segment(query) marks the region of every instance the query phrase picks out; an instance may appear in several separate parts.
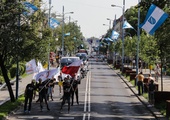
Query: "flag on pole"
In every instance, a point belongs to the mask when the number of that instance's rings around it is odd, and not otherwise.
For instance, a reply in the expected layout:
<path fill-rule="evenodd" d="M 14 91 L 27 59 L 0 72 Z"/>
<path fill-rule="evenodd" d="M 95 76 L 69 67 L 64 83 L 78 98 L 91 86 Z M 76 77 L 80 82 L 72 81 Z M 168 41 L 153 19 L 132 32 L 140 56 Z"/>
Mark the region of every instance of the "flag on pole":
<path fill-rule="evenodd" d="M 30 61 L 26 63 L 26 72 L 27 74 L 31 74 L 35 72 L 36 72 L 36 66 L 37 68 L 36 64 L 35 59 L 34 59 L 30 60 Z"/>
<path fill-rule="evenodd" d="M 133 27 L 126 21 L 124 21 L 123 28 L 124 29 L 128 29 L 129 28 L 133 29 Z"/>
<path fill-rule="evenodd" d="M 35 13 L 38 9 L 37 7 L 29 2 L 23 2 L 23 4 L 25 7 L 27 11 L 26 10 L 23 14 L 27 16 L 29 16 Z"/>
<path fill-rule="evenodd" d="M 50 28 L 55 29 L 60 23 L 60 22 L 53 18 L 50 18 L 50 23 L 49 24 Z"/>
<path fill-rule="evenodd" d="M 115 40 L 118 39 L 119 35 L 119 33 L 113 30 L 111 35 L 111 39 Z"/>
<path fill-rule="evenodd" d="M 160 26 L 168 17 L 168 14 L 166 13 L 161 9 L 153 4 L 152 4 L 149 9 L 144 22 L 142 24 L 141 23 L 139 27 L 144 29 L 145 31 L 151 35 L 155 34 L 154 33 Z"/>
<path fill-rule="evenodd" d="M 80 67 L 82 64 L 82 60 L 78 60 L 69 65 L 68 66 L 64 66 L 62 69 L 62 73 L 70 75 L 72 77 L 74 77 L 77 72 L 78 72 Z"/>

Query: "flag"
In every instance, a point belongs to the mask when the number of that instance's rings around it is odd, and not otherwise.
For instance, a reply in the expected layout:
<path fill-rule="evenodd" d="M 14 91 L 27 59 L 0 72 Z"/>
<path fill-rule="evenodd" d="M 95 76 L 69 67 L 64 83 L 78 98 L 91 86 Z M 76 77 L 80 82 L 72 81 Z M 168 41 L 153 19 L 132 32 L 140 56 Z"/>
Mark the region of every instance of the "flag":
<path fill-rule="evenodd" d="M 126 21 L 124 21 L 123 28 L 123 29 L 132 28 L 133 30 L 133 27 Z"/>
<path fill-rule="evenodd" d="M 27 16 L 29 16 L 33 14 L 34 14 L 34 11 L 35 13 L 38 9 L 36 6 L 28 2 L 23 2 L 23 4 L 25 7 L 27 11 L 26 10 L 23 14 Z"/>
<path fill-rule="evenodd" d="M 70 36 L 70 32 L 66 33 L 65 32 L 65 36 Z"/>
<path fill-rule="evenodd" d="M 57 78 L 55 76 L 59 74 L 59 69 L 57 68 L 55 69 L 47 70 L 40 72 L 34 76 L 34 78 L 37 82 L 41 77 L 42 81 L 48 80 L 46 79 L 51 79 L 53 77 Z"/>
<path fill-rule="evenodd" d="M 38 61 L 37 64 L 37 71 L 38 73 L 44 71 L 45 70 L 41 63 L 41 62 Z"/>
<path fill-rule="evenodd" d="M 74 62 L 67 66 L 64 66 L 62 69 L 62 73 L 67 74 L 68 74 L 72 77 L 74 77 L 77 72 L 78 74 L 79 69 L 82 64 L 82 60 L 78 60 Z"/>
<path fill-rule="evenodd" d="M 26 72 L 27 74 L 31 74 L 35 72 L 36 72 L 36 66 L 37 68 L 36 64 L 35 59 L 34 59 L 30 60 L 30 61 L 26 63 Z"/>
<path fill-rule="evenodd" d="M 50 23 L 49 24 L 50 28 L 55 29 L 60 23 L 60 22 L 53 18 L 50 18 Z"/>
<path fill-rule="evenodd" d="M 108 42 L 112 42 L 115 41 L 110 38 L 108 37 L 104 39 Z"/>
<path fill-rule="evenodd" d="M 161 9 L 153 4 L 152 4 L 149 9 L 144 22 L 142 24 L 141 23 L 139 27 L 144 29 L 145 31 L 151 35 L 155 34 L 154 33 L 167 18 L 168 16 L 168 14 L 166 13 Z"/>
<path fill-rule="evenodd" d="M 119 33 L 113 30 L 112 32 L 111 39 L 115 40 L 118 39 L 119 35 Z"/>

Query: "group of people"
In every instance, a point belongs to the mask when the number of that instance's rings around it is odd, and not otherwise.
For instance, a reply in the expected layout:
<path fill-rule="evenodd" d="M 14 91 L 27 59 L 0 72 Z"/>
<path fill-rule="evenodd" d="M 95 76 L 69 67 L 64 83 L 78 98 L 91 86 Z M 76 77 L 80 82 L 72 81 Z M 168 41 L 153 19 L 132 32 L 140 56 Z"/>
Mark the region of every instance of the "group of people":
<path fill-rule="evenodd" d="M 148 80 L 147 84 L 146 82 L 145 84 L 146 90 L 147 88 L 148 95 L 148 99 L 150 104 L 153 105 L 154 103 L 154 93 L 157 89 L 156 82 L 154 78 L 153 78 L 151 74 L 149 74 L 147 78 Z M 138 95 L 142 95 L 144 92 L 144 78 L 145 78 L 142 72 L 140 72 L 136 77 L 134 77 L 138 79 L 137 83 L 138 89 Z"/>
<path fill-rule="evenodd" d="M 56 82 L 56 80 L 53 76 L 53 78 L 42 81 L 42 79 L 40 78 L 37 83 L 35 80 L 30 81 L 32 82 L 26 85 L 24 96 L 25 96 L 24 111 L 24 113 L 30 113 L 32 104 L 32 101 L 35 97 L 35 93 L 38 92 L 38 99 L 35 101 L 40 103 L 40 109 L 42 112 L 43 108 L 43 101 L 45 102 L 47 110 L 51 111 L 50 110 L 48 103 L 48 99 L 49 101 L 50 97 L 53 102 L 53 95 L 54 89 Z M 74 93 L 76 96 L 76 100 L 78 105 L 79 105 L 78 94 L 78 82 L 76 78 L 76 77 L 71 78 L 73 77 L 66 76 L 63 81 L 61 76 L 58 76 L 59 83 L 58 81 L 59 91 L 60 95 L 62 95 L 61 101 L 62 99 L 60 110 L 61 111 L 66 101 L 68 102 L 68 114 L 70 110 L 70 105 L 74 105 L 73 104 L 74 102 Z M 72 98 L 71 101 L 72 99 L 71 104 L 70 103 L 70 98 Z M 63 94 L 62 92 L 63 90 Z"/>

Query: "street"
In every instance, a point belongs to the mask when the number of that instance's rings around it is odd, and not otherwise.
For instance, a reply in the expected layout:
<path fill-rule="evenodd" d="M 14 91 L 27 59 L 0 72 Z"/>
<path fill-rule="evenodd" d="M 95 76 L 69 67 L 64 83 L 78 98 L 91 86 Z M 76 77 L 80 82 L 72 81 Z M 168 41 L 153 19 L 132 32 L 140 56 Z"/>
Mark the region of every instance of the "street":
<path fill-rule="evenodd" d="M 60 99 L 61 95 L 59 95 L 59 89 L 57 85 L 55 87 L 54 97 L 54 101 L 49 100 L 49 103 L 50 111 L 47 110 L 45 104 L 41 113 L 40 109 L 40 107 L 39 103 L 35 103 L 38 97 L 37 95 L 35 100 L 33 100 L 32 109 L 30 114 L 24 114 L 23 111 L 23 106 L 22 106 L 17 110 L 12 113 L 8 118 L 10 120 L 46 120 L 147 120 L 156 119 L 152 115 L 146 108 L 137 98 L 124 82 L 116 73 L 114 70 L 110 69 L 106 62 L 97 62 L 93 59 L 92 59 L 90 60 L 89 61 L 89 71 L 85 78 L 83 79 L 82 80 L 80 85 L 79 86 L 79 105 L 77 105 L 76 100 L 75 98 L 74 101 L 74 105 L 72 106 L 69 115 L 67 112 L 67 103 L 64 105 L 62 113 L 59 112 L 61 101 Z"/>

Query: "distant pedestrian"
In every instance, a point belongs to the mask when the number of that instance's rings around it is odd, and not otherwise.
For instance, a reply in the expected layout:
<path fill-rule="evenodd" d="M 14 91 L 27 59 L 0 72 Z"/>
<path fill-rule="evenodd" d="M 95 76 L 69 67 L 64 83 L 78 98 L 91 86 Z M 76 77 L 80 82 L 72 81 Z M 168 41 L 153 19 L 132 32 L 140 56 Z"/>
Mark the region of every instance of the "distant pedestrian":
<path fill-rule="evenodd" d="M 32 101 L 33 97 L 33 94 L 36 88 L 35 85 L 34 80 L 32 80 L 31 83 L 27 84 L 27 86 L 26 86 L 24 95 L 25 97 L 24 109 L 24 113 L 28 112 L 27 111 L 27 109 L 29 114 L 31 110 Z M 28 100 L 29 102 L 28 110 L 27 108 Z"/>
<path fill-rule="evenodd" d="M 67 78 L 69 77 L 65 78 L 64 77 L 63 87 L 64 95 L 63 93 L 62 101 L 60 109 L 60 113 L 62 110 L 63 106 L 67 100 L 68 103 L 68 114 L 70 110 L 70 94 L 71 96 L 70 90 L 71 88 L 70 79 Z"/>
<path fill-rule="evenodd" d="M 148 86 L 149 91 L 148 89 L 149 92 L 148 93 L 149 102 L 152 106 L 154 103 L 154 93 L 156 89 L 156 85 L 154 84 L 154 80 L 151 80 Z"/>
<path fill-rule="evenodd" d="M 155 64 L 154 73 L 155 71 L 155 80 L 157 83 L 160 75 L 160 69 L 159 64 Z"/>
<path fill-rule="evenodd" d="M 138 89 L 138 95 L 142 95 L 143 93 L 144 87 L 143 83 L 144 77 L 142 72 L 141 71 L 138 75 L 137 74 L 135 78 L 137 78 L 138 82 L 137 81 Z"/>
<path fill-rule="evenodd" d="M 138 64 L 139 66 L 138 65 L 139 68 L 139 72 L 142 72 L 142 61 L 140 59 Z"/>
<path fill-rule="evenodd" d="M 72 87 L 71 91 L 72 101 L 71 105 L 73 106 L 74 100 L 74 93 L 76 96 L 76 101 L 79 106 L 78 92 L 78 81 L 76 77 L 76 75 L 73 79 L 72 77 L 71 83 L 71 87 Z"/>
<path fill-rule="evenodd" d="M 41 112 L 43 109 L 43 100 L 44 100 L 48 111 L 49 109 L 50 111 L 47 101 L 47 85 L 46 87 L 47 83 L 46 82 L 42 82 L 42 80 L 40 77 L 39 81 L 39 85 L 38 83 L 37 87 L 39 91 L 39 97 Z"/>
<path fill-rule="evenodd" d="M 61 91 L 61 90 L 63 86 L 63 81 L 61 76 L 58 76 L 58 80 L 59 92 L 60 96 L 62 94 Z"/>
<path fill-rule="evenodd" d="M 132 62 L 133 70 L 135 67 L 135 59 L 133 59 Z"/>
<path fill-rule="evenodd" d="M 167 67 L 166 63 L 163 67 L 163 71 L 164 75 L 166 75 Z"/>

